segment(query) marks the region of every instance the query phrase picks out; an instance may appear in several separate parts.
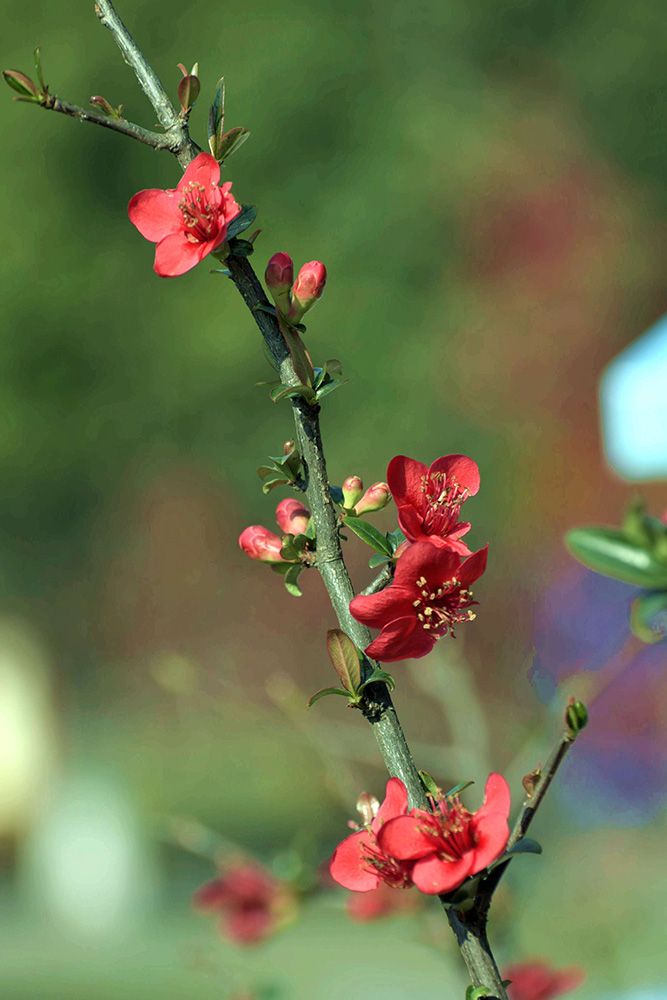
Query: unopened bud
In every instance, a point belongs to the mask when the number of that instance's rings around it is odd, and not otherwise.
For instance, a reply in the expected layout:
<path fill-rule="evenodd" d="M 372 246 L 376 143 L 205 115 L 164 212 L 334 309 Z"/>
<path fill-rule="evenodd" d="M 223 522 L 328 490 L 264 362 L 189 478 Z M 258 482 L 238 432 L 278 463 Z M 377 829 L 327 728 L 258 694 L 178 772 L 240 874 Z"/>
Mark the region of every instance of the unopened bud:
<path fill-rule="evenodd" d="M 279 312 L 286 316 L 289 312 L 291 303 L 290 294 L 293 282 L 293 263 L 291 257 L 286 252 L 278 252 L 272 256 L 268 263 L 265 273 L 265 282 Z"/>
<path fill-rule="evenodd" d="M 345 508 L 354 508 L 355 504 L 362 497 L 364 488 L 361 478 L 357 476 L 350 476 L 342 483 L 342 490 Z"/>
<path fill-rule="evenodd" d="M 380 804 L 377 798 L 369 793 L 365 792 L 359 796 L 356 805 L 356 809 L 361 815 L 364 826 L 369 826 L 379 811 Z"/>
<path fill-rule="evenodd" d="M 542 774 L 541 763 L 535 770 L 525 775 L 522 779 L 522 783 L 527 799 L 531 797 Z"/>
<path fill-rule="evenodd" d="M 294 498 L 286 498 L 279 503 L 276 509 L 276 520 L 281 530 L 285 534 L 298 535 L 306 532 L 310 519 L 310 511 L 298 500 Z"/>
<path fill-rule="evenodd" d="M 391 493 L 387 484 L 383 482 L 379 482 L 374 484 L 366 490 L 360 501 L 355 506 L 356 514 L 369 513 L 381 510 L 392 500 Z"/>
<path fill-rule="evenodd" d="M 262 526 L 254 525 L 245 529 L 239 537 L 239 544 L 242 550 L 252 559 L 269 563 L 279 563 L 284 561 L 281 556 L 282 539 Z"/>
<path fill-rule="evenodd" d="M 585 705 L 581 701 L 576 701 L 571 697 L 566 710 L 565 720 L 567 726 L 575 736 L 586 727 L 588 720 L 588 713 Z"/>
<path fill-rule="evenodd" d="M 285 442 L 283 446 L 283 452 L 285 456 L 290 455 L 294 451 L 295 447 L 295 443 L 294 438 Z"/>
<path fill-rule="evenodd" d="M 304 314 L 311 309 L 323 293 L 326 281 L 326 269 L 323 263 L 316 261 L 311 261 L 301 268 L 292 288 L 292 299 L 288 316 L 289 321 L 294 324 L 299 323 Z"/>

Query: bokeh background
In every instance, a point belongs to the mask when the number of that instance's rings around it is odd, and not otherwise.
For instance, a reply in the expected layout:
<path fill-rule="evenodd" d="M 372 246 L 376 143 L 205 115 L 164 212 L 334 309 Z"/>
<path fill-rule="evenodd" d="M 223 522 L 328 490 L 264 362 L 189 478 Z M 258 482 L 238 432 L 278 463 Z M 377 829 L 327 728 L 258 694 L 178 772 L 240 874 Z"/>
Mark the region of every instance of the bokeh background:
<path fill-rule="evenodd" d="M 597 388 L 603 368 L 667 310 L 663 255 L 667 209 L 667 25 L 662 1 L 426 0 L 197 3 L 148 0 L 119 10 L 175 99 L 179 63 L 199 62 L 203 90 L 191 119 L 193 138 L 204 145 L 206 111 L 219 75 L 227 77 L 227 124 L 248 126 L 253 136 L 225 170 L 239 200 L 259 205 L 256 270 L 277 250 L 326 262 L 330 283 L 309 324 L 308 342 L 316 361 L 338 356 L 350 383 L 326 399 L 322 421 L 332 483 L 358 473 L 369 483 L 384 478 L 388 459 L 401 453 L 427 461 L 454 451 L 472 455 L 482 468 L 482 490 L 468 505 L 474 548 L 490 542 L 490 568 L 477 589 L 479 618 L 429 659 L 395 666 L 397 706 L 418 761 L 445 786 L 474 778 L 469 804 L 476 809 L 488 770 L 506 773 L 518 803 L 521 776 L 546 759 L 570 693 L 591 703 L 591 722 L 533 828 L 545 855 L 517 860 L 497 897 L 491 936 L 502 965 L 534 956 L 587 970 L 580 1000 L 666 996 L 660 904 L 664 897 L 665 649 L 631 640 L 626 623 L 632 590 L 580 571 L 563 551 L 562 532 L 577 523 L 615 523 L 637 487 L 658 515 L 666 506 L 664 482 L 629 484 L 604 461 Z M 189 902 L 221 857 L 246 853 L 304 887 L 346 831 L 359 790 L 383 793 L 385 777 L 369 728 L 333 698 L 305 714 L 306 697 L 333 680 L 322 639 L 334 620 L 317 574 L 303 576 L 304 597 L 292 599 L 273 574 L 242 556 L 236 537 L 251 522 L 271 526 L 280 491 L 264 498 L 254 469 L 291 435 L 289 404 L 274 405 L 255 383 L 271 377 L 255 327 L 232 284 L 202 267 L 179 279 L 161 280 L 152 273 L 152 249 L 127 222 L 126 202 L 140 188 L 176 186 L 177 163 L 121 136 L 13 101 L 2 94 L 3 328 L 0 356 L 0 994 L 5 998 L 210 1000 L 264 987 L 281 998 L 462 998 L 467 980 L 435 902 L 422 911 L 359 925 L 348 920 L 344 891 L 312 891 L 282 933 L 254 948 L 234 948 Z M 3 66 L 31 72 L 31 48 L 40 43 L 51 91 L 77 104 L 99 93 L 150 128 L 155 117 L 89 3 L 6 7 Z M 348 558 L 358 587 L 368 583 L 367 550 L 352 538 Z M 393 528 L 390 508 L 375 523 Z"/>

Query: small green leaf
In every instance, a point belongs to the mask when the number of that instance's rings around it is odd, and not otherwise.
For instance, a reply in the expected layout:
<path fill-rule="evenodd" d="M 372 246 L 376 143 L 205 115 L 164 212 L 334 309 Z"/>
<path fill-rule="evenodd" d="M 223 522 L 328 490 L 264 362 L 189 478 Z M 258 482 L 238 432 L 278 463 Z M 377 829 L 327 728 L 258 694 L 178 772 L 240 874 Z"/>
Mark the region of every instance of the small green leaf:
<path fill-rule="evenodd" d="M 390 557 L 392 553 L 390 545 L 384 535 L 370 523 L 361 518 L 350 516 L 346 516 L 344 520 L 344 527 L 349 528 L 367 544 L 380 553 Z"/>
<path fill-rule="evenodd" d="M 211 274 L 221 274 L 231 278 L 231 272 L 225 268 L 219 269 L 212 269 L 208 272 Z"/>
<path fill-rule="evenodd" d="M 344 501 L 342 489 L 341 487 L 334 486 L 330 486 L 329 489 L 330 495 L 335 504 L 342 505 Z"/>
<path fill-rule="evenodd" d="M 219 138 L 215 155 L 216 159 L 222 164 L 226 160 L 243 145 L 250 135 L 250 130 L 241 126 L 233 128 Z"/>
<path fill-rule="evenodd" d="M 469 787 L 474 784 L 475 781 L 469 780 L 460 783 L 455 786 L 451 789 L 445 794 L 445 798 L 453 797 Z"/>
<path fill-rule="evenodd" d="M 191 109 L 200 93 L 200 81 L 196 76 L 190 75 L 186 75 L 180 81 L 178 85 L 177 91 L 180 104 L 183 111 L 187 111 Z"/>
<path fill-rule="evenodd" d="M 212 106 L 210 107 L 208 125 L 208 137 L 209 147 L 212 155 L 217 158 L 217 149 L 224 130 L 225 90 L 224 76 L 217 83 L 216 90 Z"/>
<path fill-rule="evenodd" d="M 667 633 L 667 591 L 655 591 L 645 593 L 634 600 L 631 605 L 630 622 L 630 627 L 633 634 L 644 642 L 650 644 L 662 641 Z"/>
<path fill-rule="evenodd" d="M 628 541 L 622 530 L 603 527 L 583 527 L 570 530 L 565 537 L 565 544 L 572 555 L 586 567 L 605 576 L 640 587 L 655 589 L 667 588 L 667 566 L 646 549 Z"/>
<path fill-rule="evenodd" d="M 326 640 L 327 650 L 334 668 L 342 683 L 349 693 L 356 694 L 361 680 L 359 656 L 355 645 L 346 633 L 337 628 L 328 630 Z"/>
<path fill-rule="evenodd" d="M 311 406 L 315 401 L 315 392 L 308 386 L 303 385 L 299 386 L 291 387 L 288 386 L 281 389 L 276 387 L 270 391 L 270 396 L 273 402 L 278 402 L 281 398 L 289 397 L 302 396 Z"/>
<path fill-rule="evenodd" d="M 237 238 L 232 238 L 229 245 L 230 247 L 230 251 L 234 256 L 247 258 L 254 253 L 254 245 L 250 241 Z"/>
<path fill-rule="evenodd" d="M 37 46 L 34 51 L 34 62 L 38 80 L 43 94 L 48 94 L 48 88 L 44 81 L 41 57 L 41 47 Z"/>
<path fill-rule="evenodd" d="M 295 373 L 304 386 L 312 387 L 314 371 L 310 357 L 299 335 L 294 328 L 279 318 L 279 325 L 292 359 Z M 316 400 L 315 391 L 311 389 L 314 404 Z"/>
<path fill-rule="evenodd" d="M 331 687 L 322 689 L 315 693 L 309 700 L 306 707 L 309 708 L 319 700 L 324 697 L 330 695 L 341 695 L 349 699 L 350 697 L 350 692 L 344 690 L 336 687 Z"/>
<path fill-rule="evenodd" d="M 423 770 L 419 770 L 419 775 L 423 785 L 427 793 L 435 798 L 438 796 L 440 790 L 435 781 L 429 773 Z"/>
<path fill-rule="evenodd" d="M 475 987 L 471 985 L 466 990 L 465 1000 L 482 1000 L 487 997 L 493 996 L 487 987 Z"/>
<path fill-rule="evenodd" d="M 290 481 L 284 478 L 277 478 L 273 480 L 267 480 L 263 483 L 262 488 L 262 492 L 266 495 L 279 485 L 285 485 L 290 483 Z"/>
<path fill-rule="evenodd" d="M 372 672 L 363 682 L 358 688 L 358 692 L 363 691 L 367 685 L 376 682 L 382 682 L 386 684 L 391 692 L 395 690 L 395 681 L 392 675 L 376 667 Z"/>
<path fill-rule="evenodd" d="M 334 379 L 332 380 L 325 381 L 317 391 L 317 396 L 318 400 L 338 388 L 350 381 L 346 379 L 344 380 Z"/>
<path fill-rule="evenodd" d="M 37 88 L 30 78 L 18 71 L 8 70 L 3 70 L 2 73 L 6 83 L 19 94 L 29 100 L 39 101 L 39 97 Z"/>
<path fill-rule="evenodd" d="M 392 532 L 388 532 L 386 536 L 392 550 L 392 555 L 396 551 L 400 544 L 406 541 L 405 535 L 400 528 L 398 528 Z"/>
<path fill-rule="evenodd" d="M 373 569 L 388 562 L 389 557 L 379 553 L 377 553 L 370 557 L 369 562 L 369 568 Z"/>
<path fill-rule="evenodd" d="M 281 549 L 280 553 L 282 558 L 290 562 L 296 561 L 300 555 L 295 544 L 295 536 L 288 534 L 283 536 Z"/>
<path fill-rule="evenodd" d="M 339 376 L 342 375 L 342 364 L 340 360 L 336 359 L 330 359 L 325 362 L 324 369 L 329 375 Z"/>
<path fill-rule="evenodd" d="M 253 205 L 242 205 L 242 211 L 228 225 L 226 238 L 228 241 L 248 228 L 254 221 L 257 215 L 258 208 Z M 264 311 L 270 312 L 270 309 L 264 308 L 264 304 L 258 304 L 255 308 Z"/>
<path fill-rule="evenodd" d="M 304 568 L 302 564 L 298 563 L 290 566 L 284 576 L 284 585 L 288 592 L 293 596 L 298 597 L 303 596 L 297 582 L 300 575 Z"/>
<path fill-rule="evenodd" d="M 521 854 L 536 854 L 538 855 L 542 853 L 542 847 L 538 842 L 530 838 L 522 838 L 505 853 L 505 856 L 511 856 Z"/>

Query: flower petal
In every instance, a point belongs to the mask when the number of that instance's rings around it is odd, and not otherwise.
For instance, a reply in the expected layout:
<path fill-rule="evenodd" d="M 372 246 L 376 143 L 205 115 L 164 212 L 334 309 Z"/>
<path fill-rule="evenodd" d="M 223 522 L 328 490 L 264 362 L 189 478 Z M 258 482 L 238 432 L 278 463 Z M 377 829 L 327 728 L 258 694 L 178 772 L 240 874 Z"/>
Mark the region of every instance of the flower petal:
<path fill-rule="evenodd" d="M 218 186 L 220 178 L 220 165 L 216 159 L 209 153 L 202 152 L 189 164 L 178 184 L 178 190 L 182 191 L 184 187 L 192 183 L 200 184 L 204 186 Z"/>
<path fill-rule="evenodd" d="M 357 620 L 373 628 L 381 628 L 389 621 L 406 615 L 410 613 L 412 594 L 402 588 L 392 584 L 384 590 L 376 594 L 368 595 L 359 595 L 350 601 L 350 611 Z"/>
<path fill-rule="evenodd" d="M 476 822 L 489 814 L 499 814 L 507 818 L 510 812 L 511 802 L 510 790 L 507 782 L 501 774 L 492 772 L 486 781 L 484 802 L 474 817 Z"/>
<path fill-rule="evenodd" d="M 371 838 L 366 831 L 361 831 L 346 838 L 335 850 L 330 863 L 330 874 L 335 881 L 346 888 L 356 891 L 367 891 L 377 888 L 381 880 L 368 865 L 362 854 L 363 848 L 372 846 Z"/>
<path fill-rule="evenodd" d="M 399 860 L 410 860 L 423 857 L 434 852 L 438 837 L 429 833 L 429 828 L 433 820 L 429 819 L 430 814 L 423 810 L 413 810 L 410 815 L 392 819 L 382 826 L 378 833 L 378 842 L 383 853 Z"/>
<path fill-rule="evenodd" d="M 412 658 L 419 658 L 430 652 L 435 642 L 434 637 L 421 627 L 417 628 L 417 619 L 414 615 L 409 618 L 401 618 L 391 622 L 383 628 L 381 633 L 365 650 L 366 654 L 373 659 L 383 662 L 392 662 Z"/>
<path fill-rule="evenodd" d="M 458 577 L 464 587 L 468 587 L 480 577 L 485 572 L 487 565 L 488 545 L 474 553 L 463 563 L 459 572 Z"/>
<path fill-rule="evenodd" d="M 183 217 L 179 207 L 180 199 L 176 190 L 147 189 L 139 192 L 130 200 L 128 207 L 128 213 L 130 220 L 144 237 L 150 241 L 156 243 L 162 240 L 168 235 L 183 229 Z"/>
<path fill-rule="evenodd" d="M 392 777 L 387 783 L 385 799 L 376 816 L 372 824 L 372 829 L 376 833 L 380 826 L 392 819 L 406 814 L 408 807 L 408 797 L 406 787 L 402 780 L 396 777 Z"/>
<path fill-rule="evenodd" d="M 498 813 L 493 813 L 482 817 L 479 821 L 476 816 L 473 821 L 477 842 L 477 846 L 474 852 L 474 860 L 472 873 L 476 873 L 485 868 L 499 857 L 506 847 L 510 832 L 507 817 Z"/>
<path fill-rule="evenodd" d="M 430 894 L 437 894 L 451 891 L 459 886 L 468 876 L 471 872 L 472 862 L 472 854 L 466 854 L 462 859 L 452 862 L 441 859 L 436 854 L 431 854 L 415 862 L 412 874 L 412 880 L 420 891 Z"/>
<path fill-rule="evenodd" d="M 396 565 L 393 587 L 400 587 L 411 590 L 411 603 L 416 586 L 416 580 L 423 576 L 430 583 L 438 585 L 454 576 L 459 576 L 460 557 L 449 549 L 431 541 L 419 541 L 412 545 L 399 559 Z"/>
<path fill-rule="evenodd" d="M 468 490 L 469 495 L 475 495 L 479 491 L 480 483 L 480 476 L 477 464 L 467 456 L 461 455 L 450 455 L 438 459 L 430 466 L 429 477 L 436 473 L 440 472 L 445 474 L 449 485 L 455 482 Z"/>
<path fill-rule="evenodd" d="M 156 249 L 154 269 L 159 276 L 166 277 L 179 276 L 196 266 L 213 248 L 213 243 L 192 243 L 186 239 L 184 233 L 176 233 L 161 240 Z"/>
<path fill-rule="evenodd" d="M 396 456 L 390 461 L 387 471 L 387 482 L 395 502 L 397 506 L 414 506 L 421 510 L 424 502 L 424 493 L 423 489 L 424 479 L 428 474 L 428 470 L 425 464 L 405 456 Z"/>

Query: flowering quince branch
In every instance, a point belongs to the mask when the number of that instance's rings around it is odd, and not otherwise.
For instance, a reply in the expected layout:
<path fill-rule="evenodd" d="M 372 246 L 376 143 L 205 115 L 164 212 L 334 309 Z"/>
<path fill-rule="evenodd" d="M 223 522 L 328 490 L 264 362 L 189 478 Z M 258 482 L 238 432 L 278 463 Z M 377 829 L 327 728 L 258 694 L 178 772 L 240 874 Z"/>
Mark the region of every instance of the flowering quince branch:
<path fill-rule="evenodd" d="M 387 483 L 375 483 L 365 493 L 359 476 L 348 477 L 335 500 L 328 479 L 319 423 L 319 398 L 338 384 L 326 371 L 340 373 L 339 361 L 315 369 L 302 339 L 304 317 L 323 292 L 327 272 L 319 260 L 306 263 L 295 278 L 289 254 L 274 254 L 265 277 L 275 305 L 270 304 L 248 259 L 256 233 L 245 241 L 237 237 L 253 221 L 256 209 L 236 203 L 229 181 L 220 185 L 220 162 L 249 135 L 240 127 L 224 133 L 224 82 L 219 80 L 209 122 L 209 153 L 202 153 L 189 136 L 188 117 L 200 87 L 195 67 L 189 75 L 181 64 L 180 113 L 108 0 L 97 0 L 96 15 L 110 31 L 153 106 L 164 135 L 131 124 L 101 96 L 92 100 L 101 111 L 86 112 L 49 94 L 38 66 L 39 87 L 18 71 L 5 71 L 5 78 L 22 99 L 128 134 L 151 146 L 173 152 L 185 172 L 174 190 L 146 189 L 133 197 L 129 206 L 130 219 L 145 238 L 156 244 L 155 271 L 164 278 L 183 274 L 210 254 L 224 261 L 225 269 L 252 313 L 280 381 L 271 398 L 290 397 L 296 433 L 283 459 L 261 470 L 266 490 L 287 481 L 305 493 L 308 506 L 292 498 L 278 504 L 276 518 L 282 538 L 262 526 L 249 526 L 238 539 L 243 550 L 254 560 L 270 563 L 298 595 L 295 573 L 315 565 L 323 579 L 340 627 L 329 631 L 327 649 L 344 688 L 337 690 L 359 708 L 371 724 L 390 776 L 383 805 L 363 794 L 358 804 L 364 823 L 337 848 L 330 866 L 333 877 L 348 888 L 363 892 L 382 886 L 410 888 L 441 897 L 477 994 L 508 1000 L 485 933 L 490 898 L 508 862 L 503 852 L 518 845 L 560 763 L 585 720 L 577 703 L 568 707 L 568 729 L 509 835 L 510 796 L 506 781 L 499 773 L 488 776 L 482 808 L 472 814 L 460 803 L 456 789 L 446 795 L 424 783 L 415 766 L 388 690 L 394 681 L 377 664 L 425 655 L 459 624 L 474 618 L 471 587 L 486 569 L 487 547 L 473 553 L 462 540 L 471 524 L 459 519 L 463 503 L 479 491 L 479 472 L 473 460 L 463 455 L 443 456 L 430 465 L 399 455 L 388 464 Z M 199 905 L 225 911 L 239 938 L 262 934 L 273 889 L 254 873 L 244 872 L 242 878 L 222 877 L 201 890 Z M 341 551 L 341 530 L 347 527 L 376 550 L 370 565 L 386 564 L 371 585 L 356 598 Z M 394 497 L 400 530 L 384 536 L 363 517 L 384 507 Z M 373 640 L 368 626 L 382 630 Z"/>

